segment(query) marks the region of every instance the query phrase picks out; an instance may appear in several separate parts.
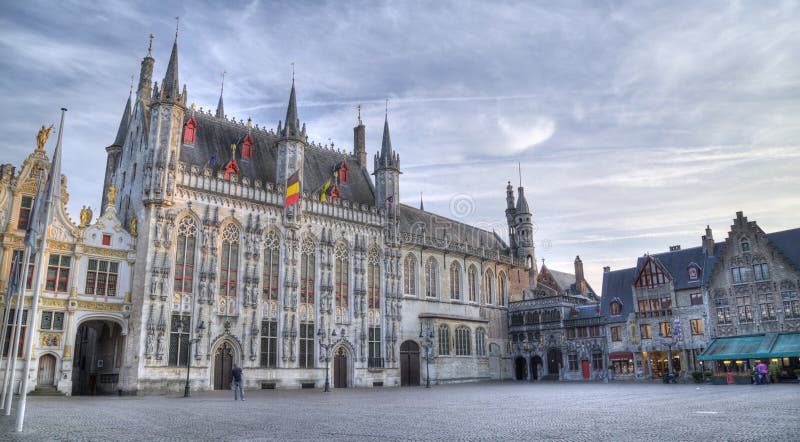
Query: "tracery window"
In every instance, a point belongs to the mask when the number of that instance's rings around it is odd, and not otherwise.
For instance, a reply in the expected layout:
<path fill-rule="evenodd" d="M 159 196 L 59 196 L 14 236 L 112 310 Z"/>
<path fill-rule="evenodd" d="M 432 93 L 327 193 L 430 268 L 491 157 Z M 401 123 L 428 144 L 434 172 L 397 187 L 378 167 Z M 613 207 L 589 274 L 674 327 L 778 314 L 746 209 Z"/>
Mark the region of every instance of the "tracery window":
<path fill-rule="evenodd" d="M 455 300 L 459 300 L 461 297 L 461 268 L 458 262 L 454 261 L 450 267 L 450 295 L 451 299 Z"/>
<path fill-rule="evenodd" d="M 229 224 L 224 227 L 222 235 L 221 263 L 220 274 L 220 284 L 218 306 L 218 313 L 222 315 L 235 315 L 237 311 L 237 290 L 240 230 L 235 224 Z"/>
<path fill-rule="evenodd" d="M 381 299 L 380 282 L 380 255 L 377 249 L 372 249 L 369 253 L 367 259 L 367 295 L 368 325 L 380 325 L 380 303 Z"/>
<path fill-rule="evenodd" d="M 118 263 L 108 261 L 93 259 L 89 259 L 88 263 L 86 281 L 85 294 L 90 295 L 111 296 L 115 296 L 117 292 Z"/>
<path fill-rule="evenodd" d="M 417 265 L 415 256 L 410 253 L 405 257 L 403 270 L 404 278 L 404 294 L 415 296 L 417 295 L 416 287 L 417 281 Z"/>
<path fill-rule="evenodd" d="M 193 290 L 193 277 L 195 262 L 195 251 L 197 232 L 197 228 L 195 223 L 190 217 L 185 217 L 178 222 L 175 265 L 174 286 L 175 293 L 186 294 L 191 294 Z"/>
<path fill-rule="evenodd" d="M 261 326 L 260 367 L 271 368 L 275 368 L 277 360 L 277 321 L 273 320 L 261 320 Z"/>
<path fill-rule="evenodd" d="M 314 325 L 315 283 L 315 269 L 316 243 L 310 238 L 305 238 L 301 245 L 301 273 L 300 278 L 299 337 L 299 367 L 304 368 L 310 368 L 314 366 L 314 338 L 315 334 Z"/>
<path fill-rule="evenodd" d="M 314 368 L 314 322 L 300 322 L 299 345 L 299 368 Z"/>
<path fill-rule="evenodd" d="M 495 287 L 494 274 L 491 269 L 486 271 L 484 288 L 484 292 L 482 295 L 482 304 L 492 304 L 494 300 L 495 294 Z"/>
<path fill-rule="evenodd" d="M 507 283 L 506 276 L 504 272 L 499 272 L 499 283 L 498 292 L 497 305 L 504 306 L 506 302 L 507 296 Z"/>
<path fill-rule="evenodd" d="M 484 328 L 478 328 L 475 333 L 476 337 L 476 354 L 479 356 L 486 356 L 486 334 Z"/>
<path fill-rule="evenodd" d="M 438 342 L 438 355 L 450 355 L 450 344 L 449 327 L 446 325 L 442 325 L 439 327 Z"/>
<path fill-rule="evenodd" d="M 349 273 L 349 254 L 346 244 L 338 243 L 334 249 L 335 297 L 335 321 L 339 323 L 347 322 L 349 318 L 349 287 L 348 283 Z"/>
<path fill-rule="evenodd" d="M 438 297 L 438 289 L 439 273 L 438 262 L 434 257 L 430 257 L 426 262 L 426 296 L 429 297 L 434 298 Z"/>
<path fill-rule="evenodd" d="M 278 301 L 279 289 L 279 256 L 280 252 L 279 245 L 280 244 L 278 234 L 274 230 L 269 232 L 265 235 L 264 242 L 264 261 L 262 277 L 263 289 L 263 298 L 265 302 L 269 303 Z"/>
<path fill-rule="evenodd" d="M 175 314 L 171 316 L 170 328 L 169 357 L 169 366 L 182 366 L 186 365 L 188 356 L 190 329 L 190 315 Z"/>
<path fill-rule="evenodd" d="M 455 343 L 456 355 L 470 355 L 471 351 L 470 330 L 465 327 L 460 327 L 455 330 Z"/>
<path fill-rule="evenodd" d="M 477 300 L 478 286 L 479 288 L 478 273 L 476 268 L 473 264 L 469 267 L 468 274 L 469 298 L 469 302 L 476 302 Z"/>

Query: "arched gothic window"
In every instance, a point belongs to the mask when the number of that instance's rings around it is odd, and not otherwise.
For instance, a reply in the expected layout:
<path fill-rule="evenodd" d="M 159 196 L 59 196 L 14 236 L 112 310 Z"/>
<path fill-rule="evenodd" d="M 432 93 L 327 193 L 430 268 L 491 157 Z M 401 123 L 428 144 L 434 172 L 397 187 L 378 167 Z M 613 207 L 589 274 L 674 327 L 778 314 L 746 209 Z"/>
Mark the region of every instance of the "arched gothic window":
<path fill-rule="evenodd" d="M 193 292 L 193 279 L 195 263 L 195 253 L 197 234 L 197 226 L 191 217 L 185 217 L 178 222 L 174 278 L 173 311 L 191 311 L 191 295 Z"/>
<path fill-rule="evenodd" d="M 450 355 L 450 344 L 449 327 L 443 324 L 439 327 L 438 344 L 438 355 Z"/>
<path fill-rule="evenodd" d="M 298 356 L 300 368 L 309 368 L 314 367 L 314 356 L 315 352 L 314 339 L 315 334 L 314 325 L 315 281 L 315 266 L 316 244 L 311 238 L 305 238 L 301 245 L 300 305 L 299 308 L 299 339 Z"/>
<path fill-rule="evenodd" d="M 494 275 L 493 271 L 490 269 L 486 271 L 485 278 L 484 290 L 482 294 L 482 304 L 490 304 L 494 303 L 495 295 L 495 286 Z"/>
<path fill-rule="evenodd" d="M 500 272 L 498 276 L 498 290 L 497 305 L 502 306 L 506 305 L 507 295 L 507 281 L 506 276 L 504 272 Z"/>
<path fill-rule="evenodd" d="M 280 241 L 277 233 L 273 230 L 265 234 L 264 243 L 264 254 L 263 252 L 264 261 L 262 277 L 263 289 L 263 298 L 265 302 L 277 301 L 279 294 L 279 269 Z"/>
<path fill-rule="evenodd" d="M 415 256 L 410 253 L 405 257 L 403 270 L 404 278 L 404 294 L 415 296 L 417 295 L 416 287 L 417 283 L 417 265 Z"/>
<path fill-rule="evenodd" d="M 461 299 L 461 268 L 458 262 L 454 261 L 450 267 L 450 291 L 451 299 L 456 300 Z"/>
<path fill-rule="evenodd" d="M 436 259 L 431 256 L 426 262 L 426 296 L 434 298 L 438 296 L 438 288 L 439 272 L 438 263 Z"/>
<path fill-rule="evenodd" d="M 484 328 L 478 328 L 476 331 L 476 355 L 481 356 L 486 356 L 486 336 Z"/>
<path fill-rule="evenodd" d="M 469 267 L 468 274 L 469 300 L 469 302 L 477 302 L 477 296 L 479 284 L 478 279 L 478 273 L 476 268 L 473 264 Z"/>
<path fill-rule="evenodd" d="M 222 315 L 235 315 L 237 311 L 237 291 L 239 250 L 240 230 L 235 224 L 228 224 L 223 228 L 222 241 L 220 271 L 220 284 L 218 306 L 218 313 Z"/>
<path fill-rule="evenodd" d="M 381 296 L 380 287 L 380 254 L 376 248 L 369 252 L 367 262 L 367 297 L 369 321 L 369 325 L 380 325 L 380 300 Z"/>
<path fill-rule="evenodd" d="M 335 295 L 335 321 L 340 323 L 345 322 L 349 319 L 349 287 L 348 283 L 349 273 L 349 253 L 346 245 L 342 243 L 338 243 L 334 249 Z"/>

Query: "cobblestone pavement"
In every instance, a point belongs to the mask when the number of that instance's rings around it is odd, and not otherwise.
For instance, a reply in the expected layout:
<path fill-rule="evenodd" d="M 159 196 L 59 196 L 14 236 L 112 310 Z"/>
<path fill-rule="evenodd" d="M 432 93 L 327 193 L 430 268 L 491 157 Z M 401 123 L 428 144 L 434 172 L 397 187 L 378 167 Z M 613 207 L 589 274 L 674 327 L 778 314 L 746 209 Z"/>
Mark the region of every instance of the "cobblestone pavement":
<path fill-rule="evenodd" d="M 14 433 L 14 416 L 0 416 L 0 440 L 215 440 L 498 440 L 530 440 L 621 441 L 756 440 L 761 441 L 800 440 L 800 384 L 741 386 L 632 384 L 500 382 L 405 388 L 343 389 L 326 394 L 319 390 L 270 390 L 248 391 L 245 402 L 235 402 L 230 391 L 198 392 L 188 399 L 173 396 L 99 397 L 29 397 L 25 428 L 22 433 Z"/>

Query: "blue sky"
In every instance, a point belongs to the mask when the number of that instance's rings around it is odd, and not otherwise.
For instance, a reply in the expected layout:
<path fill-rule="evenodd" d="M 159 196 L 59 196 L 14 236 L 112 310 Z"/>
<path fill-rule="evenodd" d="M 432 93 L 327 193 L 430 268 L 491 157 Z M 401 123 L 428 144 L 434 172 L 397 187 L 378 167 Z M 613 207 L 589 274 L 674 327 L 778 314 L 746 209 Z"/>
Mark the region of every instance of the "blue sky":
<path fill-rule="evenodd" d="M 362 104 L 369 156 L 379 149 L 385 98 L 389 99 L 392 142 L 402 159 L 401 202 L 417 205 L 422 191 L 427 210 L 504 233 L 505 184 L 518 184 L 518 162 L 536 225 L 537 257 L 556 270 L 571 271 L 575 255 L 581 255 L 591 285 L 600 291 L 603 266 L 630 267 L 642 253 L 667 251 L 670 245 L 698 246 L 707 223 L 722 241 L 739 209 L 769 232 L 798 227 L 800 208 L 800 60 L 800 2 L 637 2 L 371 1 L 135 2 L 6 2 L 0 12 L 0 152 L 0 161 L 19 165 L 32 148 L 40 124 L 57 122 L 61 106 L 69 108 L 65 127 L 63 171 L 69 178 L 69 210 L 75 219 L 81 205 L 99 206 L 106 146 L 112 144 L 129 89 L 153 32 L 154 79 L 161 81 L 174 36 L 175 16 L 180 16 L 180 80 L 188 86 L 189 101 L 206 108 L 217 106 L 221 71 L 225 70 L 225 110 L 230 116 L 273 128 L 284 116 L 291 79 L 290 64 L 295 62 L 299 111 L 313 140 L 351 150 L 357 104 Z"/>

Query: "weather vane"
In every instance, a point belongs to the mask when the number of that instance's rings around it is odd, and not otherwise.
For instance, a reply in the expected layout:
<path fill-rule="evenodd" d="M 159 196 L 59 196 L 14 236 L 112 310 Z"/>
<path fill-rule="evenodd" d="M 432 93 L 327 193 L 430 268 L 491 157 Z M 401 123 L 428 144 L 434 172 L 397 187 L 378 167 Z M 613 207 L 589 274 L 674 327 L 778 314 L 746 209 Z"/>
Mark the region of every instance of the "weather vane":
<path fill-rule="evenodd" d="M 152 44 L 154 37 L 154 36 L 151 32 L 149 35 L 149 39 L 148 56 L 152 55 L 151 54 L 152 48 Z"/>
<path fill-rule="evenodd" d="M 175 17 L 176 23 L 176 27 L 175 38 L 177 41 L 178 36 L 179 24 L 179 16 L 177 16 Z"/>

